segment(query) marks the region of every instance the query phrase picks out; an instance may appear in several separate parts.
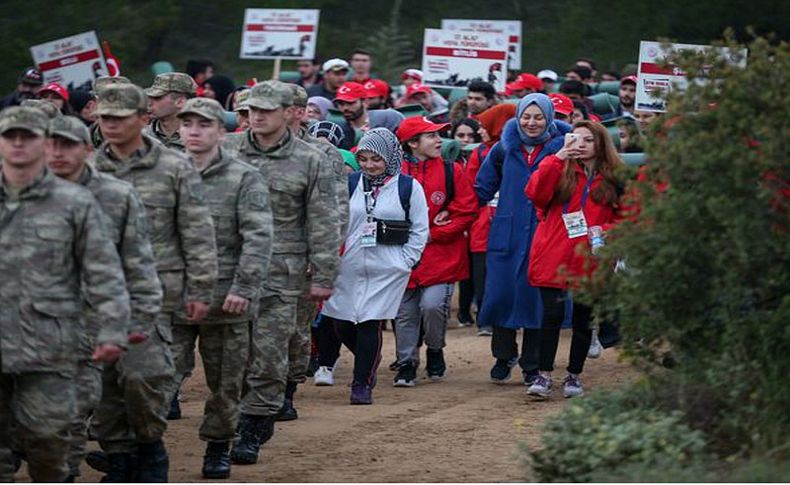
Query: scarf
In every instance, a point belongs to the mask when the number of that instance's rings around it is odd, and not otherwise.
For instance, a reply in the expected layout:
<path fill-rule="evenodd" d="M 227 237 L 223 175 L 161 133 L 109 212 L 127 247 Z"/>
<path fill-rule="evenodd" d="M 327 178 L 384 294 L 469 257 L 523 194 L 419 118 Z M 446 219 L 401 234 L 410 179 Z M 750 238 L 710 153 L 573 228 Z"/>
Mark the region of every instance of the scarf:
<path fill-rule="evenodd" d="M 529 146 L 534 146 L 543 144 L 556 135 L 557 130 L 554 126 L 554 109 L 552 101 L 547 95 L 540 93 L 533 93 L 523 97 L 518 104 L 516 114 L 519 136 L 523 144 Z M 533 104 L 537 105 L 544 116 L 546 121 L 546 125 L 543 132 L 536 137 L 529 137 L 518 122 L 526 109 Z"/>
<path fill-rule="evenodd" d="M 395 176 L 401 172 L 401 166 L 403 159 L 403 151 L 396 135 L 386 128 L 374 128 L 365 133 L 361 139 L 357 147 L 357 153 L 364 151 L 375 153 L 385 160 L 385 173 L 371 177 L 363 171 L 363 177 L 370 181 L 371 186 L 379 186 L 383 185 L 387 178 Z"/>

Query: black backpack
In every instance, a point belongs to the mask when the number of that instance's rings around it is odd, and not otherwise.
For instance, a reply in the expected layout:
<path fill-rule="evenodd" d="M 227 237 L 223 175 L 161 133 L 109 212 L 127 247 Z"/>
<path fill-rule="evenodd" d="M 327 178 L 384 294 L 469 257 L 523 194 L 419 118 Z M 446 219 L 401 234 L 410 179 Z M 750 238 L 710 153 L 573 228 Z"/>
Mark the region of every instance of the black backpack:
<path fill-rule="evenodd" d="M 405 218 L 408 222 L 410 219 L 410 201 L 413 185 L 413 178 L 407 175 L 400 174 L 398 181 L 398 192 L 401 205 L 405 213 Z M 348 179 L 349 200 L 352 197 L 359 183 L 362 172 L 360 171 L 349 174 Z"/>

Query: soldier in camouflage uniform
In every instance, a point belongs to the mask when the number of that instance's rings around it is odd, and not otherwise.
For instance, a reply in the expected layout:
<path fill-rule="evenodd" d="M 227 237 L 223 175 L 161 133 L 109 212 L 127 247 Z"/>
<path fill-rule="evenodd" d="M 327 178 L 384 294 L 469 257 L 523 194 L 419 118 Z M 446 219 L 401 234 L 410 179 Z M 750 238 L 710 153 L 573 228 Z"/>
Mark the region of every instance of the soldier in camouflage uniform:
<path fill-rule="evenodd" d="M 88 190 L 57 178 L 45 166 L 45 132 L 48 120 L 43 112 L 30 107 L 11 107 L 0 114 L 0 155 L 4 159 L 0 176 L 0 330 L 0 481 L 12 481 L 15 468 L 13 452 L 24 455 L 29 464 L 28 471 L 33 481 L 62 482 L 68 478 L 69 431 L 76 405 L 76 388 L 73 380 L 80 351 L 81 334 L 87 329 L 95 329 L 93 360 L 112 362 L 122 354 L 127 342 L 129 303 L 118 255 L 106 232 L 100 207 Z M 91 321 L 83 326 L 80 315 L 86 303 L 93 310 L 86 315 Z"/>
<path fill-rule="evenodd" d="M 246 102 L 250 112 L 250 128 L 242 133 L 227 135 L 224 146 L 260 170 L 269 186 L 274 220 L 274 238 L 272 262 L 260 303 L 260 318 L 253 327 L 250 363 L 247 370 L 246 391 L 242 399 L 239 427 L 240 439 L 234 444 L 231 456 L 235 463 L 253 463 L 257 461 L 260 444 L 271 437 L 275 418 L 283 404 L 288 370 L 289 348 L 308 346 L 297 315 L 299 298 L 307 292 L 313 300 L 322 301 L 330 296 L 334 277 L 339 260 L 340 228 L 335 173 L 323 153 L 301 140 L 287 128 L 287 117 L 292 110 L 293 96 L 289 86 L 278 81 L 266 81 L 253 87 Z M 312 279 L 308 290 L 307 268 L 312 270 Z"/>
<path fill-rule="evenodd" d="M 116 84 L 131 84 L 131 81 L 127 78 L 123 76 L 117 76 L 113 77 L 109 76 L 102 76 L 94 80 L 93 85 L 93 93 L 95 97 L 99 91 L 105 87 Z M 89 129 L 91 136 L 92 143 L 94 148 L 98 148 L 103 144 L 104 140 L 100 130 L 98 120 L 91 125 Z"/>
<path fill-rule="evenodd" d="M 60 117 L 62 114 L 60 110 L 53 104 L 47 101 L 42 100 L 38 99 L 27 99 L 23 100 L 20 106 L 37 108 L 46 114 L 49 119 Z"/>
<path fill-rule="evenodd" d="M 234 109 L 236 115 L 236 119 L 238 127 L 238 131 L 243 131 L 249 129 L 249 110 L 246 105 L 246 101 L 249 96 L 250 89 L 243 89 L 236 94 L 236 101 Z"/>
<path fill-rule="evenodd" d="M 305 382 L 310 360 L 310 344 L 312 323 L 317 313 L 317 306 L 307 293 L 310 278 L 306 282 L 306 292 L 299 300 L 297 311 L 297 317 L 299 324 L 300 338 L 292 342 L 299 344 L 289 346 L 289 366 L 284 403 L 277 417 L 277 421 L 287 421 L 297 419 L 299 414 L 293 404 L 294 397 L 298 384 Z M 330 163 L 335 177 L 335 185 L 338 203 L 341 241 L 345 240 L 345 232 L 348 216 L 348 184 L 342 156 L 337 148 L 308 134 L 303 121 L 308 99 L 307 91 L 301 86 L 294 84 L 289 84 L 293 95 L 293 107 L 288 119 L 289 129 L 301 139 L 325 154 L 325 162 Z"/>
<path fill-rule="evenodd" d="M 153 119 L 150 125 L 146 127 L 145 134 L 158 140 L 167 147 L 183 152 L 184 146 L 179 134 L 180 121 L 177 116 L 187 100 L 194 97 L 198 86 L 190 75 L 184 73 L 172 72 L 157 75 L 151 87 L 144 90 L 150 101 L 151 114 Z"/>
<path fill-rule="evenodd" d="M 145 208 L 157 270 L 164 294 L 161 311 L 155 320 L 155 329 L 163 340 L 172 345 L 172 326 L 176 312 L 185 312 L 189 321 L 201 321 L 208 312 L 217 275 L 217 260 L 213 226 L 210 211 L 205 201 L 199 175 L 183 154 L 167 148 L 141 133 L 148 120 L 146 94 L 133 84 L 120 84 L 103 88 L 98 94 L 97 114 L 106 143 L 96 153 L 95 168 L 131 183 L 140 195 Z M 148 422 L 147 442 L 137 442 L 139 481 L 155 481 L 167 478 L 167 455 L 161 437 L 166 427 L 167 404 L 161 401 L 161 413 L 155 422 Z M 133 443 L 125 425 L 102 406 L 96 419 L 114 433 L 100 437 L 101 446 L 118 446 L 117 452 L 129 452 Z M 168 388 L 158 389 L 160 398 L 172 399 L 175 394 L 175 380 Z M 114 419 L 117 426 L 106 425 Z"/>
<path fill-rule="evenodd" d="M 93 151 L 89 131 L 80 119 L 69 116 L 64 116 L 50 121 L 48 132 L 47 161 L 49 168 L 58 176 L 86 187 L 98 201 L 106 218 L 108 233 L 120 256 L 131 306 L 130 344 L 128 351 L 117 363 L 105 366 L 102 385 L 102 368 L 89 360 L 93 343 L 89 337 L 94 332 L 85 332 L 82 339 L 83 353 L 75 380 L 78 386 L 77 414 L 71 428 L 72 443 L 69 464 L 71 476 L 79 476 L 79 465 L 84 457 L 87 438 L 87 418 L 100 406 L 99 397 L 112 413 L 119 413 L 125 417 L 124 426 L 130 428 L 135 436 L 144 437 L 148 435 L 145 422 L 156 421 L 161 409 L 161 389 L 173 381 L 173 365 L 167 357 L 170 349 L 154 328 L 154 321 L 160 310 L 162 291 L 157 275 L 143 204 L 133 186 L 112 176 L 100 173 L 87 162 Z M 122 471 L 134 468 L 133 455 L 112 453 L 109 460 L 113 465 L 106 481 L 133 481 L 135 477 L 119 475 Z M 112 431 L 99 428 L 95 434 L 108 435 Z"/>
<path fill-rule="evenodd" d="M 174 328 L 174 353 L 177 377 L 182 379 L 193 366 L 194 346 L 198 339 L 207 384 L 211 392 L 206 404 L 199 438 L 208 442 L 202 473 L 204 478 L 228 478 L 230 474 L 229 445 L 235 437 L 244 375 L 249 349 L 249 327 L 255 319 L 255 312 L 264 277 L 268 272 L 273 234 L 271 210 L 268 187 L 256 167 L 228 156 L 219 146 L 224 130 L 224 111 L 217 101 L 205 97 L 188 100 L 179 114 L 182 123 L 181 136 L 190 160 L 200 172 L 214 222 L 219 266 L 219 277 L 208 316 L 200 322 L 189 322 L 179 318 Z"/>

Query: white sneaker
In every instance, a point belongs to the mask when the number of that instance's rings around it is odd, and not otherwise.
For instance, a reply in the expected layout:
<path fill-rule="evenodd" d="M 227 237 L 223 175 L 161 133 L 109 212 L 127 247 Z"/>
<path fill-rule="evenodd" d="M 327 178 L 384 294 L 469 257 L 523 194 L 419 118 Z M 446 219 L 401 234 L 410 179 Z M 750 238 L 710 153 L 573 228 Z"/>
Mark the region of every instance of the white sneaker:
<path fill-rule="evenodd" d="M 591 359 L 595 359 L 599 358 L 601 354 L 603 349 L 601 344 L 598 338 L 598 334 L 597 330 L 593 330 L 591 344 L 588 351 L 587 357 Z"/>
<path fill-rule="evenodd" d="M 325 366 L 320 366 L 316 371 L 314 375 L 314 384 L 317 386 L 333 386 L 334 384 L 333 368 Z"/>

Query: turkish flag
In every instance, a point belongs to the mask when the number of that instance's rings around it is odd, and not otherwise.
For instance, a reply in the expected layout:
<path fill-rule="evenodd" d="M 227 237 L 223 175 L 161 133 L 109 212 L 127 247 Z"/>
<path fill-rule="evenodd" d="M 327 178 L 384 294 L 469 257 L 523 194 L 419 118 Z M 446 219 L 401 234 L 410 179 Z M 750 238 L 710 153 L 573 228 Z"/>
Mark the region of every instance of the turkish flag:
<path fill-rule="evenodd" d="M 117 77 L 121 74 L 120 67 L 120 61 L 111 53 L 109 44 L 106 40 L 102 42 L 104 54 L 109 76 L 113 77 Z"/>

